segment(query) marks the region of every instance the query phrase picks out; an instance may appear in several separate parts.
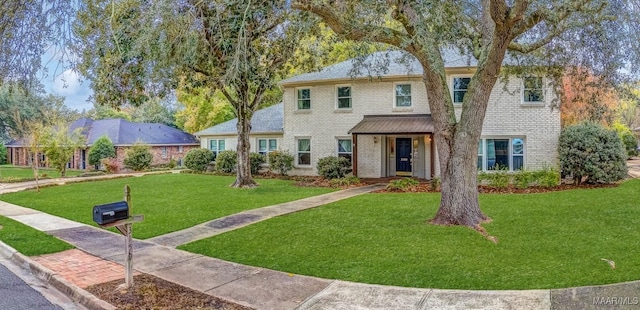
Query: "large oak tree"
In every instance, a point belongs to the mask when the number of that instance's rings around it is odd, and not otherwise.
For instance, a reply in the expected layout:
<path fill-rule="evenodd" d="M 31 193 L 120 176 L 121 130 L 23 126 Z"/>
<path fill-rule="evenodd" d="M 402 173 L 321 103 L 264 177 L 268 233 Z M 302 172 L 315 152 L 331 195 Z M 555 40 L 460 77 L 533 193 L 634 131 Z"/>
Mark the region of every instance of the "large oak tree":
<path fill-rule="evenodd" d="M 299 38 L 305 34 L 302 15 L 306 13 L 291 9 L 288 1 L 267 1 L 233 0 L 204 1 L 190 0 L 178 1 L 162 0 L 158 1 L 128 0 L 117 1 L 87 0 L 86 8 L 80 15 L 76 32 L 80 39 L 79 49 L 84 52 L 82 70 L 91 80 L 97 93 L 96 100 L 116 106 L 128 103 L 137 105 L 145 101 L 151 93 L 162 94 L 181 85 L 181 91 L 197 90 L 202 88 L 219 91 L 233 107 L 235 114 L 238 118 L 237 175 L 234 187 L 252 187 L 258 185 L 252 178 L 249 161 L 251 117 L 263 102 L 266 92 L 273 87 L 285 64 L 297 46 Z M 102 20 L 110 20 L 103 26 Z"/>
<path fill-rule="evenodd" d="M 511 0 L 424 1 L 413 0 L 362 1 L 294 0 L 293 7 L 316 14 L 339 35 L 350 40 L 385 43 L 407 52 L 414 56 L 422 66 L 429 107 L 435 124 L 435 141 L 440 164 L 442 196 L 439 208 L 431 223 L 445 225 L 464 225 L 481 229 L 479 225 L 489 219 L 479 208 L 477 185 L 477 148 L 490 94 L 500 74 L 505 57 L 509 51 L 515 64 L 541 66 L 562 66 L 569 65 L 587 68 L 594 74 L 612 73 L 622 65 L 637 64 L 638 54 L 635 32 L 638 28 L 633 5 L 629 1 L 577 0 L 543 0 L 539 1 Z M 461 115 L 457 119 L 448 87 L 442 52 L 446 48 L 457 48 L 477 58 L 477 67 L 463 101 Z"/>

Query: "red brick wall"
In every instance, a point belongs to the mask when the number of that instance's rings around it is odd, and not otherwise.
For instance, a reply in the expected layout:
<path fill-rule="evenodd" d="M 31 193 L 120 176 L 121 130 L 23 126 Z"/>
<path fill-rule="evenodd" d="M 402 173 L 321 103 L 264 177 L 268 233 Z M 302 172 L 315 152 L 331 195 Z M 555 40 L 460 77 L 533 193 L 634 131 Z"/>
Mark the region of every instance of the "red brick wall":
<path fill-rule="evenodd" d="M 151 153 L 153 156 L 152 166 L 170 163 L 171 159 L 175 160 L 177 164 L 184 163 L 184 157 L 189 150 L 201 147 L 198 145 L 193 146 L 171 146 L 161 147 L 157 146 L 151 148 Z M 11 156 L 9 152 L 13 152 L 13 161 L 11 164 L 19 166 L 28 166 L 27 148 L 19 148 L 13 147 L 8 149 L 8 157 L 10 160 Z M 119 171 L 127 170 L 124 167 L 124 159 L 126 155 L 126 151 L 127 147 L 116 147 L 116 163 L 117 161 Z M 79 149 L 75 151 L 71 161 L 71 169 L 82 169 L 82 150 Z M 86 170 L 94 170 L 95 166 L 88 164 L 88 158 L 85 158 L 85 165 Z M 84 152 L 85 157 L 88 157 L 88 149 Z"/>

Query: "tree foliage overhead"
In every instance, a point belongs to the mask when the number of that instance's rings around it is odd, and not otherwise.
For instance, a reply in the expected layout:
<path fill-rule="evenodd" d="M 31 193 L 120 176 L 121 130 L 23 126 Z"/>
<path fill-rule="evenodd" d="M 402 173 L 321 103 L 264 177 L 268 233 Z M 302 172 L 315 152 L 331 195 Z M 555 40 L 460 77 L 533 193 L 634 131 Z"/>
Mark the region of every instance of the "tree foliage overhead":
<path fill-rule="evenodd" d="M 41 57 L 49 49 L 53 48 L 59 59 L 68 60 L 68 55 L 63 47 L 70 41 L 70 24 L 73 20 L 79 1 L 71 0 L 3 0 L 0 6 L 0 84 L 10 81 L 14 82 L 18 81 L 28 88 L 39 83 L 38 74 L 41 69 Z"/>
<path fill-rule="evenodd" d="M 79 115 L 75 112 L 70 110 L 64 106 L 62 97 L 52 96 L 43 96 L 36 92 L 30 92 L 19 86 L 11 83 L 6 83 L 0 86 L 0 141 L 7 141 L 13 138 L 20 138 L 25 134 L 26 122 L 38 120 L 46 125 L 50 125 L 61 119 L 69 122 Z"/>
<path fill-rule="evenodd" d="M 583 68 L 598 76 L 604 76 L 609 81 L 615 81 L 617 69 L 624 66 L 631 72 L 638 72 L 640 47 L 638 14 L 634 2 L 619 0 L 473 0 L 451 1 L 407 1 L 403 0 L 365 1 L 294 0 L 291 6 L 316 14 L 342 38 L 359 41 L 384 43 L 408 52 L 420 62 L 429 105 L 434 122 L 436 143 L 442 180 L 442 193 L 440 207 L 431 223 L 449 225 L 465 225 L 478 228 L 480 223 L 489 219 L 479 209 L 477 186 L 476 174 L 477 148 L 490 94 L 502 70 L 503 61 L 508 52 L 512 63 L 524 67 L 541 69 L 571 66 Z M 472 77 L 458 119 L 450 94 L 442 52 L 453 47 L 477 59 L 476 71 Z"/>
<path fill-rule="evenodd" d="M 268 90 L 273 88 L 277 77 L 281 76 L 288 59 L 298 45 L 298 39 L 304 34 L 302 13 L 291 10 L 289 1 L 249 1 L 245 0 L 207 1 L 186 0 L 177 2 L 168 0 L 154 1 L 131 0 L 113 1 L 88 1 L 87 9 L 80 14 L 76 29 L 79 39 L 79 48 L 94 46 L 84 51 L 82 70 L 91 80 L 98 102 L 118 106 L 127 102 L 137 106 L 151 95 L 163 95 L 176 88 L 179 82 L 183 82 L 185 86 L 183 90 L 187 92 L 200 87 L 220 91 L 234 109 L 235 114 L 238 118 L 238 173 L 234 186 L 243 187 L 255 186 L 249 167 L 249 144 L 250 120 L 253 114 L 261 105 Z M 103 20 L 111 21 L 104 25 Z"/>
<path fill-rule="evenodd" d="M 608 85 L 601 80 L 604 78 L 594 76 L 588 72 L 575 68 L 569 68 L 562 78 L 562 90 L 561 115 L 562 127 L 577 124 L 586 121 L 597 123 L 607 126 L 611 126 L 616 118 L 620 100 L 614 87 Z"/>

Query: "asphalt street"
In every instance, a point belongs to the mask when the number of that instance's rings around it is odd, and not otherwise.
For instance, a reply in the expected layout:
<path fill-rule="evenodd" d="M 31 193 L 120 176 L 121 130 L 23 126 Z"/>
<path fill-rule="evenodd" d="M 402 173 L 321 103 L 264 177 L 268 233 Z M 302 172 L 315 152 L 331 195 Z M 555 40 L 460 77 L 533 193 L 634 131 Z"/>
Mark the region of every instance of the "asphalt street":
<path fill-rule="evenodd" d="M 0 258 L 0 310 L 60 310 L 75 309 L 79 310 L 85 308 L 73 302 L 66 296 L 54 289 L 44 284 L 29 272 L 18 267 L 6 259 Z"/>

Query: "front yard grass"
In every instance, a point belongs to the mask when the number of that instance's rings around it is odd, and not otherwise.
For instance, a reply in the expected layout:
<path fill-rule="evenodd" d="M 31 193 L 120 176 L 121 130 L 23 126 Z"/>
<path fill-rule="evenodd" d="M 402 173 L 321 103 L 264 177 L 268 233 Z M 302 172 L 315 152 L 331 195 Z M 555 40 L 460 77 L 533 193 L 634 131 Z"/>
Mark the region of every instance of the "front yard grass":
<path fill-rule="evenodd" d="M 293 181 L 288 181 L 273 179 L 257 179 L 261 186 L 251 189 L 236 189 L 228 187 L 236 177 L 187 174 L 161 174 L 137 177 L 69 184 L 64 186 L 46 187 L 39 194 L 33 190 L 0 195 L 0 200 L 41 211 L 86 224 L 97 226 L 93 221 L 92 212 L 93 206 L 123 200 L 124 186 L 130 184 L 132 200 L 131 214 L 144 214 L 144 221 L 133 225 L 133 238 L 144 239 L 191 227 L 197 224 L 242 211 L 291 201 L 333 191 L 327 188 L 297 187 L 293 186 Z"/>
<path fill-rule="evenodd" d="M 60 252 L 63 251 L 74 248 L 73 246 L 52 236 L 6 217 L 0 216 L 0 240 L 25 255 L 30 256 L 34 256 Z"/>
<path fill-rule="evenodd" d="M 0 183 L 7 182 L 16 182 L 30 180 L 35 180 L 33 170 L 29 167 L 22 167 L 7 165 L 0 165 Z M 55 178 L 60 177 L 60 173 L 54 169 L 46 168 L 39 168 L 39 176 L 42 178 L 53 177 Z M 83 172 L 79 170 L 66 170 L 66 176 L 74 176 L 78 175 Z"/>
<path fill-rule="evenodd" d="M 384 194 L 367 194 L 317 208 L 280 217 L 179 247 L 184 250 L 245 264 L 318 277 L 369 283 L 413 287 L 452 289 L 544 289 L 613 283 L 640 279 L 640 180 L 630 180 L 617 187 L 532 194 L 480 194 L 481 209 L 494 220 L 482 226 L 500 241 L 495 244 L 470 228 L 433 226 L 425 223 L 436 213 L 440 194 L 428 193 Z M 614 270 L 602 259 L 612 260 L 616 263 Z"/>

